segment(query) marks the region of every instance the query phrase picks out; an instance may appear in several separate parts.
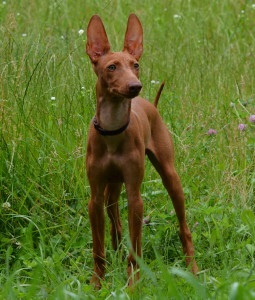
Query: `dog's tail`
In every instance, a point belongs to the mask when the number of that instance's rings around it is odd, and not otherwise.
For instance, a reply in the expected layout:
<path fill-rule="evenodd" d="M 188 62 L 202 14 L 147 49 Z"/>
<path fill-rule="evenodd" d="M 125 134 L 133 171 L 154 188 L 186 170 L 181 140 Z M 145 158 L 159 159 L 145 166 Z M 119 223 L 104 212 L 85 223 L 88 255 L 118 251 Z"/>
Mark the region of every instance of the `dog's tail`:
<path fill-rule="evenodd" d="M 161 85 L 158 91 L 154 101 L 154 106 L 157 107 L 160 96 L 165 84 L 164 80 L 161 84 Z"/>

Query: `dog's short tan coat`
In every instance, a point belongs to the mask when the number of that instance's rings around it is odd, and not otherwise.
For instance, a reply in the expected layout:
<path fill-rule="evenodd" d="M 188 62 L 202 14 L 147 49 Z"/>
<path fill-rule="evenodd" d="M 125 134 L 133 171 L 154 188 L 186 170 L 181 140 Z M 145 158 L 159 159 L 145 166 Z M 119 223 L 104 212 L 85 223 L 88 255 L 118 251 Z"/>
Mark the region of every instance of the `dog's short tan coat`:
<path fill-rule="evenodd" d="M 96 114 L 89 129 L 88 138 L 86 162 L 87 173 L 91 190 L 91 199 L 89 203 L 89 215 L 91 224 L 93 241 L 94 272 L 91 281 L 98 289 L 101 285 L 100 280 L 104 278 L 105 270 L 104 229 L 104 206 L 106 206 L 108 215 L 111 221 L 111 233 L 113 249 L 117 249 L 121 239 L 121 225 L 118 204 L 118 200 L 123 182 L 126 188 L 128 203 L 128 221 L 132 248 L 128 257 L 128 267 L 129 285 L 139 279 L 138 265 L 135 258 L 141 255 L 141 241 L 143 217 L 143 202 L 141 196 L 140 189 L 144 174 L 144 163 L 146 153 L 160 175 L 167 191 L 172 200 L 178 219 L 180 227 L 180 236 L 187 264 L 194 274 L 198 271 L 194 256 L 194 249 L 190 231 L 187 225 L 185 215 L 184 196 L 180 180 L 174 166 L 174 152 L 171 137 L 155 106 L 142 98 L 138 96 L 142 86 L 138 78 L 139 72 L 139 66 L 138 62 L 143 52 L 143 30 L 140 22 L 136 15 L 130 14 L 128 21 L 123 52 L 111 52 L 109 42 L 102 22 L 99 16 L 95 15 L 91 18 L 87 30 L 87 42 L 86 51 L 91 60 L 95 72 L 98 78 L 96 85 L 96 95 L 97 99 Z"/>

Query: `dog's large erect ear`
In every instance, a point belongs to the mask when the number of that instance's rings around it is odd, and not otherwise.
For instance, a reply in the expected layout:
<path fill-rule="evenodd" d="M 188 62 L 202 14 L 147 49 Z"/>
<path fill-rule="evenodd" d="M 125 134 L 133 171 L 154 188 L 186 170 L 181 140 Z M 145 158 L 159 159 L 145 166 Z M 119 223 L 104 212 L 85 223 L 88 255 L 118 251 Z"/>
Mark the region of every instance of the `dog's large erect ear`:
<path fill-rule="evenodd" d="M 98 15 L 93 15 L 88 25 L 87 30 L 87 38 L 86 51 L 92 62 L 92 63 L 96 63 L 100 57 L 110 51 L 110 46 L 104 26 L 101 19 Z"/>
<path fill-rule="evenodd" d="M 133 55 L 138 61 L 141 56 L 143 51 L 143 31 L 142 26 L 138 18 L 135 14 L 131 14 L 129 17 L 125 36 L 124 45 L 123 51 L 127 51 L 128 52 L 132 55 Z"/>

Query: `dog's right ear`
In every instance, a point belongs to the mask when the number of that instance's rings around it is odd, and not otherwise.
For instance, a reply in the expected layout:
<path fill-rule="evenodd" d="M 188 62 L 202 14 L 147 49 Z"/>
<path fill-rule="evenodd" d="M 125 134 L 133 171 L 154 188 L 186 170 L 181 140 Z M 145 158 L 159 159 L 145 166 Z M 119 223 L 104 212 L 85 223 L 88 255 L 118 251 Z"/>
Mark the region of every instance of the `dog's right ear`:
<path fill-rule="evenodd" d="M 133 56 L 134 56 L 138 61 L 141 56 L 143 51 L 143 31 L 141 23 L 137 16 L 134 14 L 130 14 L 128 20 L 124 43 L 124 46 L 123 51 L 126 51 Z"/>
<path fill-rule="evenodd" d="M 109 52 L 110 50 L 110 46 L 104 26 L 101 19 L 98 15 L 93 15 L 88 25 L 87 30 L 87 37 L 86 52 L 90 58 L 93 64 L 95 64 L 101 56 Z"/>

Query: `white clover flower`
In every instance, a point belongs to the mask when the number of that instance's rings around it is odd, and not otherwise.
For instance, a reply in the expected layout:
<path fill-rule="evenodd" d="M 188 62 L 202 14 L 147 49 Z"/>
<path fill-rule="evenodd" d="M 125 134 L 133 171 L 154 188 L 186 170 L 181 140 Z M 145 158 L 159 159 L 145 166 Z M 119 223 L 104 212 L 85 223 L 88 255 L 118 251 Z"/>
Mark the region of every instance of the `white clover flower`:
<path fill-rule="evenodd" d="M 12 206 L 11 205 L 10 203 L 6 201 L 7 202 L 5 202 L 2 204 L 2 208 L 7 209 L 8 209 Z"/>
<path fill-rule="evenodd" d="M 78 31 L 78 33 L 80 36 L 83 35 L 84 31 L 85 30 L 81 29 Z"/>
<path fill-rule="evenodd" d="M 51 99 L 53 101 L 57 100 L 56 99 L 56 97 L 52 96 Z"/>
<path fill-rule="evenodd" d="M 17 241 L 14 243 L 18 248 L 19 250 L 22 246 L 21 242 Z"/>
<path fill-rule="evenodd" d="M 159 84 L 159 81 L 157 80 L 151 80 L 151 84 Z"/>
<path fill-rule="evenodd" d="M 28 34 L 24 33 L 23 32 L 22 37 L 26 37 L 27 35 Z"/>
<path fill-rule="evenodd" d="M 177 14 L 174 14 L 173 17 L 175 19 L 181 19 L 181 16 Z"/>

